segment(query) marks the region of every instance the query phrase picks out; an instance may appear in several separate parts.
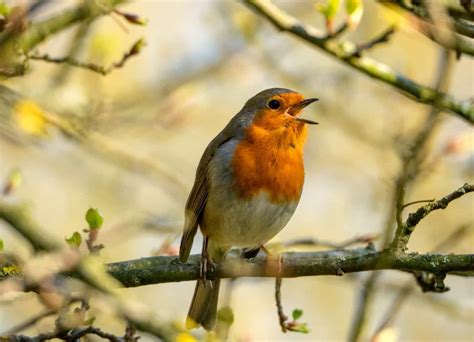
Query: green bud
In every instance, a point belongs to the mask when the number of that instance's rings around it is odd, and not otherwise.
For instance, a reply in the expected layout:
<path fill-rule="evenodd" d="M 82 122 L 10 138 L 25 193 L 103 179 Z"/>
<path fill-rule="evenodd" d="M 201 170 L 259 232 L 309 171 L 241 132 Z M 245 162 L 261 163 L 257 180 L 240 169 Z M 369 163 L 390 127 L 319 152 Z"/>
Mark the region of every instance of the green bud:
<path fill-rule="evenodd" d="M 340 4 L 340 0 L 328 0 L 326 4 L 316 4 L 316 9 L 322 13 L 327 19 L 334 19 L 339 9 Z"/>
<path fill-rule="evenodd" d="M 303 310 L 299 309 L 294 309 L 292 313 L 293 320 L 295 321 L 299 319 L 303 314 Z"/>
<path fill-rule="evenodd" d="M 81 245 L 82 239 L 81 234 L 76 231 L 68 238 L 66 237 L 65 239 L 66 243 L 72 247 L 78 247 Z"/>
<path fill-rule="evenodd" d="M 147 25 L 148 21 L 147 19 L 139 16 L 138 15 L 124 12 L 118 12 L 120 15 L 130 23 L 132 24 L 144 26 Z"/>
<path fill-rule="evenodd" d="M 96 318 L 97 317 L 93 316 L 84 321 L 83 325 L 89 326 L 93 324 Z"/>
<path fill-rule="evenodd" d="M 132 47 L 129 52 L 129 55 L 135 55 L 141 52 L 141 51 L 146 45 L 146 43 L 144 39 L 142 38 L 135 42 L 135 43 Z"/>
<path fill-rule="evenodd" d="M 350 15 L 357 11 L 360 7 L 364 6 L 363 5 L 361 0 L 346 0 L 345 2 L 346 12 Z"/>
<path fill-rule="evenodd" d="M 348 24 L 351 29 L 353 29 L 357 27 L 361 19 L 363 12 L 363 5 L 362 0 L 346 0 L 345 5 L 346 11 L 348 15 Z"/>
<path fill-rule="evenodd" d="M 86 213 L 85 218 L 89 226 L 90 231 L 91 230 L 96 230 L 100 229 L 103 223 L 103 218 L 100 214 L 98 210 L 99 209 L 89 208 L 87 212 Z"/>

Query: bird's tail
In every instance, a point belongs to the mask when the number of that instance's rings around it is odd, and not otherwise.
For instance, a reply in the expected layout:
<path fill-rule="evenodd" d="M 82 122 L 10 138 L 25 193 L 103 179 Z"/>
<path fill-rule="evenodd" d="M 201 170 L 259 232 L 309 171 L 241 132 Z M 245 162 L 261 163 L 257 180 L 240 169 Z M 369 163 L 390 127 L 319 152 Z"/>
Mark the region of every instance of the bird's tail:
<path fill-rule="evenodd" d="M 207 330 L 212 330 L 215 325 L 217 314 L 218 295 L 219 293 L 220 279 L 216 279 L 214 280 L 198 280 L 196 286 L 186 322 L 186 328 L 189 329 L 195 328 L 200 325 Z"/>

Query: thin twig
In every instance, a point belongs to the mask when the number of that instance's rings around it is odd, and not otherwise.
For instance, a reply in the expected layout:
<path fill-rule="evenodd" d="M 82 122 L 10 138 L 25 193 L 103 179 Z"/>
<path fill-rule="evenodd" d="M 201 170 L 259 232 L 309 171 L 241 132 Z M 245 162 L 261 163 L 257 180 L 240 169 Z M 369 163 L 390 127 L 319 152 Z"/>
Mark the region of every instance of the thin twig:
<path fill-rule="evenodd" d="M 15 334 L 32 326 L 44 318 L 51 316 L 57 313 L 57 310 L 53 310 L 52 309 L 48 310 L 45 310 L 40 313 L 21 323 L 9 329 L 1 334 L 2 336 Z"/>
<path fill-rule="evenodd" d="M 347 21 L 343 23 L 337 28 L 337 29 L 332 32 L 328 32 L 325 37 L 324 35 L 321 39 L 328 40 L 334 39 L 338 37 L 346 31 L 348 27 L 348 23 Z"/>
<path fill-rule="evenodd" d="M 394 5 L 410 13 L 423 20 L 428 22 L 432 22 L 431 16 L 425 3 L 421 1 L 416 4 L 413 2 L 409 2 L 402 0 L 378 0 L 378 2 L 384 5 L 394 6 Z M 469 21 L 464 18 L 457 16 L 453 13 L 449 13 L 449 10 L 444 16 L 444 20 L 448 20 L 449 25 L 454 28 L 456 32 L 460 34 L 470 38 L 474 38 L 474 27 L 471 21 Z M 470 19 L 473 20 L 472 16 Z"/>
<path fill-rule="evenodd" d="M 455 191 L 445 196 L 439 200 L 421 207 L 415 212 L 409 215 L 406 221 L 406 225 L 407 229 L 414 227 L 425 217 L 430 213 L 435 210 L 444 209 L 454 200 L 459 198 L 467 193 L 474 191 L 474 184 L 469 184 L 465 183 L 465 184 Z"/>
<path fill-rule="evenodd" d="M 277 277 L 276 279 L 275 277 L 275 297 L 277 309 L 278 319 L 279 317 L 279 322 L 282 332 L 285 333 L 287 332 L 286 323 L 286 322 L 288 318 L 284 313 L 283 308 L 281 301 L 281 292 L 282 278 Z"/>
<path fill-rule="evenodd" d="M 166 188 L 173 193 L 184 195 L 188 189 L 186 189 L 181 178 L 177 176 L 176 172 L 172 171 L 163 163 L 140 156 L 136 152 L 130 153 L 114 140 L 103 134 L 90 129 L 82 122 L 64 118 L 64 117 L 55 113 L 44 111 L 42 114 L 47 123 L 55 127 L 66 137 L 79 144 L 85 149 L 94 154 L 99 156 L 128 170 L 154 177 Z M 4 86 L 0 85 L 0 92 L 5 92 L 11 100 L 2 102 L 2 98 L 0 95 L 0 108 L 3 104 L 8 108 L 12 108 L 15 104 L 25 99 L 20 94 Z"/>
<path fill-rule="evenodd" d="M 308 238 L 298 239 L 290 241 L 283 243 L 284 248 L 289 248 L 299 246 L 303 246 L 326 247 L 336 249 L 345 249 L 345 248 L 360 244 L 365 244 L 373 242 L 379 238 L 378 234 L 371 234 L 367 234 L 359 235 L 341 242 L 335 242 L 323 240 L 312 238 Z M 272 247 L 272 244 L 267 246 L 271 251 Z M 279 243 L 275 243 L 276 246 L 280 245 Z"/>
<path fill-rule="evenodd" d="M 85 336 L 89 334 L 96 335 L 104 339 L 115 342 L 122 342 L 124 341 L 123 337 L 116 336 L 112 334 L 103 331 L 99 328 L 91 326 L 79 328 L 67 331 L 57 331 L 46 333 L 40 334 L 36 336 L 31 337 L 23 335 L 9 335 L 5 336 L 9 341 L 34 342 L 45 341 L 54 339 L 58 339 L 66 341 L 76 341 Z"/>
<path fill-rule="evenodd" d="M 51 63 L 62 64 L 66 64 L 80 68 L 86 69 L 103 75 L 107 75 L 116 69 L 123 67 L 129 58 L 138 54 L 141 50 L 144 45 L 144 40 L 140 37 L 122 57 L 120 61 L 113 63 L 107 67 L 102 66 L 91 63 L 86 63 L 78 61 L 73 58 L 69 56 L 63 57 L 51 57 L 47 54 L 30 54 L 28 58 L 34 60 L 47 62 Z"/>
<path fill-rule="evenodd" d="M 408 149 L 401 154 L 402 164 L 402 169 L 396 181 L 396 190 L 397 194 L 396 205 L 396 216 L 397 230 L 395 234 L 399 234 L 399 230 L 403 228 L 403 218 L 402 218 L 406 194 L 410 185 L 415 181 L 419 174 L 423 162 L 426 157 L 426 146 L 438 122 L 440 111 L 436 106 L 433 106 L 428 115 L 422 124 L 421 127 L 410 143 Z M 447 50 L 442 50 L 438 68 L 438 74 L 435 86 L 436 91 L 444 91 L 448 86 L 454 62 L 452 54 Z"/>
<path fill-rule="evenodd" d="M 408 218 L 398 231 L 390 247 L 397 250 L 403 250 L 405 249 L 412 234 L 419 222 L 425 217 L 435 210 L 445 209 L 452 201 L 470 192 L 474 192 L 474 184 L 468 184 L 466 183 L 458 189 L 437 201 L 433 202 L 421 207 L 414 212 L 409 214 Z"/>
<path fill-rule="evenodd" d="M 395 27 L 393 26 L 387 29 L 378 36 L 367 42 L 359 44 L 356 45 L 356 49 L 351 55 L 350 53 L 350 57 L 361 57 L 363 52 L 368 50 L 379 44 L 388 42 L 391 36 L 391 35 L 395 33 Z"/>
<path fill-rule="evenodd" d="M 91 287 L 99 291 L 109 299 L 122 317 L 133 324 L 139 329 L 147 332 L 163 339 L 169 339 L 174 333 L 171 327 L 160 324 L 144 310 L 137 310 L 132 305 L 129 299 L 120 294 L 116 289 L 121 285 L 101 267 L 97 267 L 101 262 L 97 256 L 93 255 L 85 255 L 76 262 L 75 267 L 76 276 L 86 284 Z M 64 244 L 45 233 L 45 230 L 35 223 L 24 210 L 24 207 L 7 204 L 0 201 L 0 218 L 6 222 L 30 242 L 38 251 L 53 252 L 66 248 Z"/>
<path fill-rule="evenodd" d="M 418 200 L 406 203 L 402 205 L 403 210 L 404 209 L 407 208 L 407 207 L 415 204 L 424 203 L 430 203 L 435 201 L 435 199 L 429 199 L 427 200 Z"/>
<path fill-rule="evenodd" d="M 349 41 L 345 41 L 339 44 L 328 44 L 328 39 L 321 31 L 312 26 L 304 24 L 294 17 L 285 12 L 267 0 L 241 0 L 249 7 L 268 20 L 279 30 L 287 32 L 300 38 L 363 73 L 403 91 L 404 94 L 413 98 L 420 102 L 435 105 L 441 110 L 445 110 L 456 113 L 469 122 L 474 123 L 474 105 L 468 101 L 457 101 L 448 94 L 440 92 L 433 88 L 427 87 L 417 83 L 403 75 L 396 72 L 386 65 L 364 56 L 360 58 L 352 57 L 346 58 L 350 53 L 356 50 L 355 45 Z"/>
<path fill-rule="evenodd" d="M 376 285 L 380 276 L 380 272 L 373 272 L 366 278 L 359 291 L 357 301 L 356 308 L 353 314 L 353 318 L 351 324 L 348 341 L 355 342 L 359 340 L 359 336 L 362 334 L 368 320 L 368 316 L 372 301 L 375 295 Z"/>

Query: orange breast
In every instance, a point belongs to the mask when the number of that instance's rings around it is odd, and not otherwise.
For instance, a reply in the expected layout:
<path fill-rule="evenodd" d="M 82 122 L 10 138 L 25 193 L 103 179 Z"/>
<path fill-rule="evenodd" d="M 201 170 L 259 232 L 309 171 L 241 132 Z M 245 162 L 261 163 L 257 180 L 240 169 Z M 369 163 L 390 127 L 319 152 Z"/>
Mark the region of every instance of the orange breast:
<path fill-rule="evenodd" d="M 269 194 L 271 202 L 276 203 L 298 200 L 300 197 L 304 181 L 303 148 L 306 136 L 306 128 L 304 124 L 294 122 L 277 129 L 268 130 L 262 125 L 252 125 L 247 129 L 245 138 L 237 145 L 232 162 L 233 169 L 236 180 L 237 191 L 240 197 L 247 198 L 257 194 L 261 191 L 265 191 Z"/>

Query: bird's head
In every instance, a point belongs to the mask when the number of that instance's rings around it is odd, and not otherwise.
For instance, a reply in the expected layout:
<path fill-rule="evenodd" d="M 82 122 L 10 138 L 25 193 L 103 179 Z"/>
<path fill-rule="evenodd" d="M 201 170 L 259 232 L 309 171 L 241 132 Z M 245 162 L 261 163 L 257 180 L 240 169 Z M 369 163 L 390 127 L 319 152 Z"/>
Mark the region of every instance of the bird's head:
<path fill-rule="evenodd" d="M 244 112 L 249 113 L 253 116 L 253 124 L 259 126 L 268 130 L 279 129 L 286 127 L 302 126 L 306 124 L 317 124 L 317 122 L 303 118 L 299 116 L 304 108 L 319 99 L 315 98 L 309 98 L 305 99 L 302 95 L 292 90 L 280 88 L 273 88 L 262 91 L 248 100 L 244 108 Z"/>

